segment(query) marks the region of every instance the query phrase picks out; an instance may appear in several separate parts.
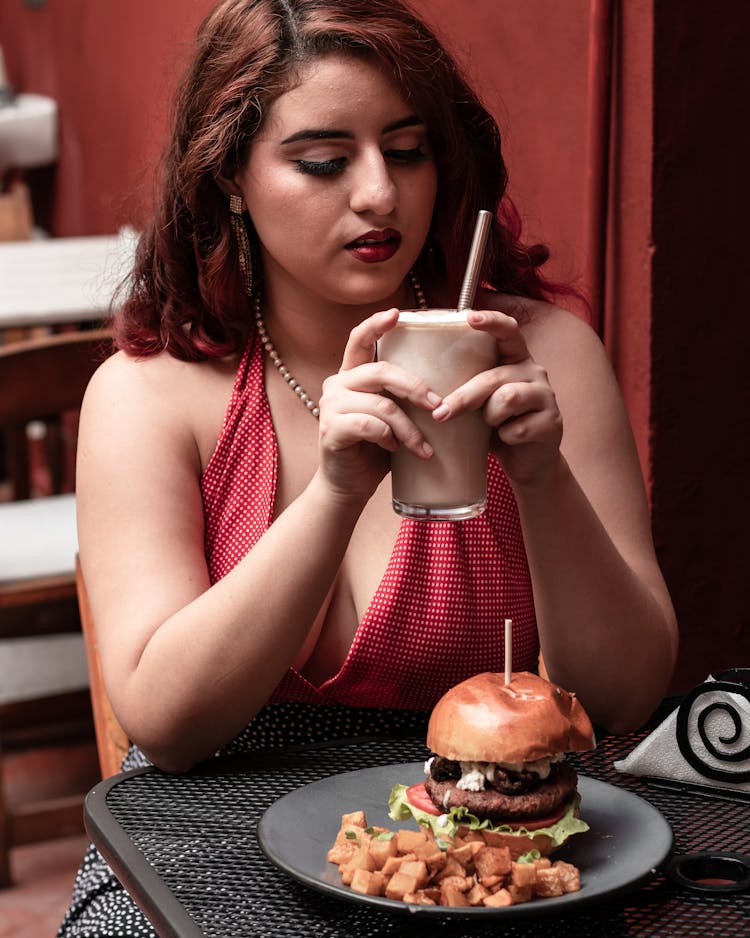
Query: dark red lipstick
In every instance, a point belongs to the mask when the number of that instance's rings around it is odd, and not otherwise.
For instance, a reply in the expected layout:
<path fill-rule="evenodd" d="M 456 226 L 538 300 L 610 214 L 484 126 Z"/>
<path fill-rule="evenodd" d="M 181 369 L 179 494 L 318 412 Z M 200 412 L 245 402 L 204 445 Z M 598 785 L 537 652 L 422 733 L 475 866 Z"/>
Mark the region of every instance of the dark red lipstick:
<path fill-rule="evenodd" d="M 388 228 L 381 230 L 373 230 L 366 232 L 356 239 L 346 245 L 346 249 L 359 260 L 365 263 L 379 263 L 387 260 L 394 256 L 400 246 L 401 236 L 398 230 Z"/>

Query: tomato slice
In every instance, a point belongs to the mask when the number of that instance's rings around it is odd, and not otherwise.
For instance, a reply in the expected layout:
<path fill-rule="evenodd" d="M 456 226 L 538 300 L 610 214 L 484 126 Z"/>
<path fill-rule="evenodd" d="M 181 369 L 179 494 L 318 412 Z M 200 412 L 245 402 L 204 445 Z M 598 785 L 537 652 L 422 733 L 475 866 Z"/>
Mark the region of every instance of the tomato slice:
<path fill-rule="evenodd" d="M 426 790 L 424 782 L 408 787 L 406 791 L 407 800 L 416 808 L 422 811 L 439 817 L 441 812 L 434 804 Z M 515 829 L 522 827 L 531 831 L 551 826 L 558 821 L 565 813 L 568 806 L 564 805 L 561 809 L 545 817 L 520 821 L 513 821 L 495 822 L 498 827 L 502 823 Z"/>
<path fill-rule="evenodd" d="M 567 809 L 568 805 L 564 805 L 560 810 L 546 817 L 531 819 L 521 822 L 505 822 L 514 828 L 523 827 L 530 831 L 551 826 L 561 819 Z"/>
<path fill-rule="evenodd" d="M 406 793 L 407 800 L 416 808 L 422 811 L 436 816 L 440 816 L 441 812 L 434 804 L 426 790 L 424 783 L 418 783 L 407 788 Z"/>

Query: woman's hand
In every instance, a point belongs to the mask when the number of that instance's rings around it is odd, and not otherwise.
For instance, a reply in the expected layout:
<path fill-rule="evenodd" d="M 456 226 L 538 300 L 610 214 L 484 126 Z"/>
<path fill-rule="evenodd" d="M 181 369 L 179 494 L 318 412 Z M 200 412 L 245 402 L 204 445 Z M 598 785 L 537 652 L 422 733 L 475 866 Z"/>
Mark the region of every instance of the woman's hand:
<path fill-rule="evenodd" d="M 479 374 L 446 396 L 442 403 L 433 413 L 435 420 L 444 421 L 468 411 L 482 409 L 485 420 L 495 429 L 492 447 L 510 480 L 519 484 L 529 483 L 543 476 L 557 463 L 562 435 L 562 418 L 545 370 L 531 357 L 518 322 L 512 317 L 497 311 L 469 311 L 467 318 L 470 326 L 496 337 L 500 363 L 494 368 Z"/>
<path fill-rule="evenodd" d="M 428 459 L 433 451 L 421 432 L 392 397 L 404 399 L 430 412 L 440 405 L 442 399 L 431 390 L 423 380 L 388 362 L 375 360 L 376 341 L 394 327 L 398 319 L 398 310 L 393 309 L 370 316 L 353 329 L 346 346 L 339 372 L 325 380 L 320 401 L 320 468 L 327 482 L 337 492 L 366 499 L 371 496 L 389 469 L 389 453 L 403 445 L 420 458 Z"/>

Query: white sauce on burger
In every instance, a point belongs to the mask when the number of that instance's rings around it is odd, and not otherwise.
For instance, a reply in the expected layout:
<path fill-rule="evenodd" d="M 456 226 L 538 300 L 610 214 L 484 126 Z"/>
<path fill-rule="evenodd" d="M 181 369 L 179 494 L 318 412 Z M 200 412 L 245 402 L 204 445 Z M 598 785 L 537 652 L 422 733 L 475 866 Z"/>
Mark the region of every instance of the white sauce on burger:
<path fill-rule="evenodd" d="M 493 782 L 496 768 L 517 773 L 524 771 L 533 773 L 543 780 L 549 776 L 552 764 L 562 761 L 565 753 L 557 753 L 531 762 L 468 762 L 460 761 L 461 777 L 456 784 L 457 789 L 477 792 L 485 789 L 485 782 Z M 432 761 L 430 759 L 426 765 L 426 774 L 429 774 L 428 764 Z"/>

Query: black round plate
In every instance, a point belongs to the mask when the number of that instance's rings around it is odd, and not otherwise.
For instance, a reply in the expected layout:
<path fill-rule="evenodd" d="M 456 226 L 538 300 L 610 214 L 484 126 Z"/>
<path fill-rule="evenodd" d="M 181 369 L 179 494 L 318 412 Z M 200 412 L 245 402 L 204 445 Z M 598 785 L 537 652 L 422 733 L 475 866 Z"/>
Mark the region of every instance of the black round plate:
<path fill-rule="evenodd" d="M 424 780 L 423 762 L 379 767 L 338 774 L 301 787 L 277 800 L 265 813 L 258 824 L 258 839 L 265 854 L 276 866 L 308 886 L 341 899 L 410 914 L 467 917 L 520 917 L 567 910 L 631 890 L 652 876 L 665 861 L 671 851 L 673 839 L 671 828 L 660 812 L 649 803 L 626 790 L 580 775 L 581 816 L 591 826 L 588 832 L 574 836 L 553 856 L 574 863 L 581 870 L 581 891 L 559 897 L 547 898 L 504 908 L 451 908 L 443 906 L 416 906 L 382 897 L 364 896 L 343 885 L 337 866 L 326 860 L 339 828 L 342 814 L 364 809 L 368 824 L 394 829 L 417 826 L 415 822 L 394 822 L 387 815 L 387 798 L 393 786 L 399 783 L 410 785 Z"/>

